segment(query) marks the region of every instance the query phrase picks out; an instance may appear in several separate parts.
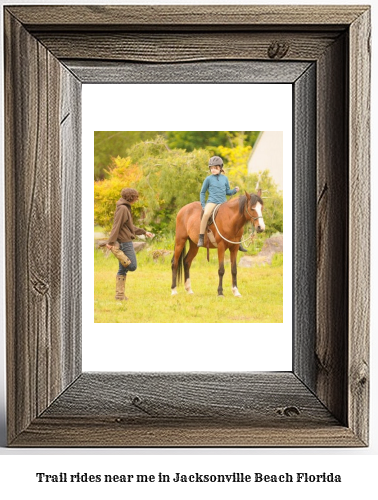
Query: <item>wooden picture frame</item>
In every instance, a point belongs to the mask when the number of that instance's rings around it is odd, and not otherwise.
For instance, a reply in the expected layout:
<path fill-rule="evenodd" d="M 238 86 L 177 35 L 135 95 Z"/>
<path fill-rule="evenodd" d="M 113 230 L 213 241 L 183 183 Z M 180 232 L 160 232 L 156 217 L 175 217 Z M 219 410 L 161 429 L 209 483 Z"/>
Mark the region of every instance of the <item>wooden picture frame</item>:
<path fill-rule="evenodd" d="M 369 343 L 369 139 L 370 73 L 370 8 L 364 6 L 5 6 L 5 143 L 7 326 L 7 385 L 8 445 L 18 447 L 116 446 L 135 447 L 286 446 L 368 446 Z M 213 81 L 215 76 L 230 82 L 290 82 L 293 86 L 294 118 L 294 169 L 293 371 L 282 373 L 81 373 L 81 222 L 80 218 L 81 168 L 81 84 L 87 82 L 110 82 Z"/>

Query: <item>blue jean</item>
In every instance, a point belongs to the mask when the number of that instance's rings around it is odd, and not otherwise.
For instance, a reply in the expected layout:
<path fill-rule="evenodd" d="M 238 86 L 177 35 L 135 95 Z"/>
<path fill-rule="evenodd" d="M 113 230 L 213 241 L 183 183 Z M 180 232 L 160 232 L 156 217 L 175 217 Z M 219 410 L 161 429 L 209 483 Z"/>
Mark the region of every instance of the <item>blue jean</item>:
<path fill-rule="evenodd" d="M 132 242 L 123 242 L 125 243 L 120 243 L 120 248 L 127 256 L 130 260 L 131 262 L 127 268 L 126 268 L 120 263 L 119 262 L 119 267 L 117 275 L 121 275 L 125 276 L 128 272 L 132 272 L 136 270 L 137 268 L 137 261 L 136 256 Z"/>

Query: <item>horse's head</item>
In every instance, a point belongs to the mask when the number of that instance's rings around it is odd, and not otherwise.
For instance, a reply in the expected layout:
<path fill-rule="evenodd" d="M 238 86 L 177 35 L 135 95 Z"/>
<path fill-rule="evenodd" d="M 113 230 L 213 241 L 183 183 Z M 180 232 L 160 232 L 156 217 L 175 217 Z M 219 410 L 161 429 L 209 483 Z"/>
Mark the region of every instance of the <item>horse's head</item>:
<path fill-rule="evenodd" d="M 265 225 L 262 213 L 263 209 L 263 201 L 261 197 L 261 190 L 258 190 L 257 194 L 250 194 L 246 192 L 246 214 L 253 224 L 258 234 L 265 230 Z"/>

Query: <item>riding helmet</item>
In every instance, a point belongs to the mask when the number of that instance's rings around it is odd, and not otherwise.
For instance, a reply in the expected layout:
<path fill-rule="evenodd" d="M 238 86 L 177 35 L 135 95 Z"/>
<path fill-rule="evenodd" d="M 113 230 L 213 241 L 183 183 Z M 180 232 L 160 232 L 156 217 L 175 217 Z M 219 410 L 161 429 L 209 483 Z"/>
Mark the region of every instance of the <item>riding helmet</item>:
<path fill-rule="evenodd" d="M 223 161 L 221 157 L 217 156 L 214 156 L 209 159 L 209 168 L 213 167 L 214 166 L 220 166 L 221 168 L 221 172 L 223 172 Z"/>

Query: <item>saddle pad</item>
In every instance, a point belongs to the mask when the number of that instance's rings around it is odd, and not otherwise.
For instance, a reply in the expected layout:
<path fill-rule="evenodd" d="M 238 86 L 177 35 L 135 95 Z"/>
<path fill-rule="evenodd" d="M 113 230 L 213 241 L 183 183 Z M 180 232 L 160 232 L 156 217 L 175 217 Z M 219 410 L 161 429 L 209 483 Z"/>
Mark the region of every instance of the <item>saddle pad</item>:
<path fill-rule="evenodd" d="M 216 247 L 218 246 L 214 235 L 210 228 L 208 226 L 207 231 L 207 235 L 210 241 L 214 247 Z"/>

